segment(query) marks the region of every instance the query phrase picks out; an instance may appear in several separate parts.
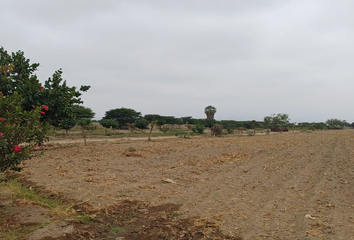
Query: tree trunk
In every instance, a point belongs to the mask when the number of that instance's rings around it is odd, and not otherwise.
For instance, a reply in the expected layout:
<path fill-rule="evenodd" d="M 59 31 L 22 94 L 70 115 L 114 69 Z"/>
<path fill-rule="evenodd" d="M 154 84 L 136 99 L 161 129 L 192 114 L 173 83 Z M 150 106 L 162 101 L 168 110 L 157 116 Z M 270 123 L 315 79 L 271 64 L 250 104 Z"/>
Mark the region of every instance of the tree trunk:
<path fill-rule="evenodd" d="M 148 141 L 151 141 L 151 137 L 150 139 L 151 135 L 154 125 L 151 125 L 151 128 L 149 134 Z"/>

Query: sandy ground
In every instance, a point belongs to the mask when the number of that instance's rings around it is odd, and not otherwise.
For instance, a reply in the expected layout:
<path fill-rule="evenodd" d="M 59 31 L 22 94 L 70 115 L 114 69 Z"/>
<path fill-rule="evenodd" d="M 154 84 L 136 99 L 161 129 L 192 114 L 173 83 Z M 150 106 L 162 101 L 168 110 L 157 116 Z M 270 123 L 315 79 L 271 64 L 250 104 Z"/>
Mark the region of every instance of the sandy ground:
<path fill-rule="evenodd" d="M 126 198 L 147 202 L 154 206 L 170 203 L 182 205 L 178 213 L 183 217 L 197 216 L 209 218 L 218 221 L 224 234 L 250 239 L 354 239 L 354 130 L 339 130 L 337 131 L 319 131 L 307 133 L 284 133 L 271 135 L 250 137 L 237 137 L 181 139 L 176 138 L 147 141 L 90 142 L 86 147 L 80 144 L 49 146 L 43 157 L 24 162 L 24 170 L 21 174 L 29 180 L 50 191 L 81 201 L 88 201 L 93 207 L 102 208 L 118 203 Z"/>

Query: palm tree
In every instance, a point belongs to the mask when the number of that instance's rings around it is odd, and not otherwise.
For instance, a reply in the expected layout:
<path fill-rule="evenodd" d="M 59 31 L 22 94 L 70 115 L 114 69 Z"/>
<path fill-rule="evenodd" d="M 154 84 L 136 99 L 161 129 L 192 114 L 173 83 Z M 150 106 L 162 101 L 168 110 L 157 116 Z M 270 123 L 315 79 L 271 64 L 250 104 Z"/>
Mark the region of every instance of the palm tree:
<path fill-rule="evenodd" d="M 205 107 L 205 109 L 204 110 L 207 117 L 207 119 L 214 120 L 214 116 L 217 110 L 214 106 L 208 105 L 210 106 Z"/>

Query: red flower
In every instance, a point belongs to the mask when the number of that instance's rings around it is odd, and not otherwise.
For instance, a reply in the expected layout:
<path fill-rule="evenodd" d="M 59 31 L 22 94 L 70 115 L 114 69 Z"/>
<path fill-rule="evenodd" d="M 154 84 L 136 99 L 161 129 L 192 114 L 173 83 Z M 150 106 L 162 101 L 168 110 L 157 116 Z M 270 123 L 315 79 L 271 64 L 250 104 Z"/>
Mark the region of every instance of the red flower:
<path fill-rule="evenodd" d="M 0 92 L 1 95 L 3 93 L 1 92 Z"/>
<path fill-rule="evenodd" d="M 37 146 L 38 147 L 34 147 L 34 151 L 35 150 L 37 151 L 41 149 Z"/>
<path fill-rule="evenodd" d="M 4 118 L 0 118 L 0 121 L 4 121 L 5 119 Z"/>
<path fill-rule="evenodd" d="M 42 111 L 39 113 L 44 114 L 46 114 Z"/>
<path fill-rule="evenodd" d="M 4 136 L 3 135 L 2 131 L 1 133 L 0 131 L 0 137 Z"/>
<path fill-rule="evenodd" d="M 5 124 L 6 127 L 8 124 Z"/>
<path fill-rule="evenodd" d="M 16 144 L 13 148 L 14 151 L 16 152 L 20 152 L 21 150 L 21 146 L 17 145 Z"/>
<path fill-rule="evenodd" d="M 42 105 L 43 108 L 47 111 L 48 111 L 49 107 L 44 105 Z"/>

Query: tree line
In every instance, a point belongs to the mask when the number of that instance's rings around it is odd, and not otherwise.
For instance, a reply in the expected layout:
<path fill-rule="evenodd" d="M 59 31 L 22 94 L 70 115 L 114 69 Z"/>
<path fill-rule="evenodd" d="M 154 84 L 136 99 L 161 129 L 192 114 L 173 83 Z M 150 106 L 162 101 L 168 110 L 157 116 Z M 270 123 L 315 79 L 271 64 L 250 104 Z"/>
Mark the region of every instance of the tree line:
<path fill-rule="evenodd" d="M 35 73 L 38 69 L 40 63 L 32 63 L 24 56 L 24 52 L 20 51 L 9 54 L 4 48 L 0 46 L 0 172 L 9 169 L 18 170 L 17 166 L 21 161 L 36 156 L 36 152 L 44 141 L 48 139 L 46 135 L 50 125 L 56 128 L 68 130 L 77 124 L 82 127 L 84 139 L 86 135 L 85 131 L 90 126 L 95 114 L 90 108 L 82 106 L 81 95 L 90 89 L 90 86 L 83 85 L 78 88 L 74 86 L 68 86 L 67 82 L 62 77 L 63 72 L 60 68 L 42 84 Z M 172 124 L 184 125 L 189 129 L 201 133 L 207 127 L 211 129 L 213 135 L 221 134 L 222 129 L 231 130 L 241 128 L 250 129 L 276 127 L 282 131 L 287 127 L 306 126 L 317 129 L 323 129 L 327 128 L 338 129 L 348 125 L 354 127 L 354 123 L 350 124 L 343 120 L 335 119 L 329 119 L 324 123 L 303 123 L 299 124 L 291 123 L 288 114 L 274 114 L 264 117 L 264 121 L 245 121 L 223 120 L 217 121 L 214 117 L 217 111 L 216 107 L 209 105 L 203 110 L 207 118 L 199 119 L 188 116 L 177 118 L 173 116 L 164 116 L 157 114 L 149 114 L 143 115 L 139 112 L 129 108 L 120 108 L 109 110 L 99 122 L 106 128 L 133 128 L 146 129 L 150 125 L 150 134 L 153 127 L 157 124 L 164 132 Z"/>

